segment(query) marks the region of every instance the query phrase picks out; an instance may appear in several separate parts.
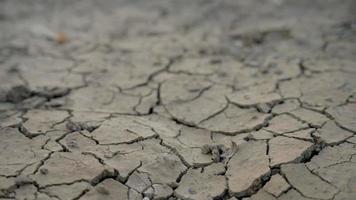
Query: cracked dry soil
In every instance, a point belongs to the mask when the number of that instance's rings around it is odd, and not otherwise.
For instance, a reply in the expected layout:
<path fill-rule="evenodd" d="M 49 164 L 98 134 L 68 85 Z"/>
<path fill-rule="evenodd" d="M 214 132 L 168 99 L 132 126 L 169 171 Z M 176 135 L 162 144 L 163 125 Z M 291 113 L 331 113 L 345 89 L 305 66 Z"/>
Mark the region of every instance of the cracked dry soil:
<path fill-rule="evenodd" d="M 39 200 L 150 200 L 157 199 L 182 200 L 356 200 L 356 0 L 150 0 L 110 0 L 50 1 L 0 0 L 0 199 Z"/>

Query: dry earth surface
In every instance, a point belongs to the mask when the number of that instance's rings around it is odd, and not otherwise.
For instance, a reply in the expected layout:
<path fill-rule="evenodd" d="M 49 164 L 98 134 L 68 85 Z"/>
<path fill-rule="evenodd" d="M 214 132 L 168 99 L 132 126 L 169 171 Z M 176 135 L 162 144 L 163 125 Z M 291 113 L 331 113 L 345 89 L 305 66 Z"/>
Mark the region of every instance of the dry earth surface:
<path fill-rule="evenodd" d="M 60 0 L 56 1 L 42 0 L 0 0 L 0 199 L 53 200 L 104 200 L 108 199 L 131 200 L 169 199 L 174 200 L 356 200 L 356 0 L 105 0 Z"/>

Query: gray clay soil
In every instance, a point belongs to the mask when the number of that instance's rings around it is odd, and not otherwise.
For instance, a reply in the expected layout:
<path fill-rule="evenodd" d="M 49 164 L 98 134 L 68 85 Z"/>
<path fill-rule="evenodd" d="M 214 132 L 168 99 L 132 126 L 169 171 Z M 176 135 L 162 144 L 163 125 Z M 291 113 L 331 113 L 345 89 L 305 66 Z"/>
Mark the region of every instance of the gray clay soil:
<path fill-rule="evenodd" d="M 151 200 L 156 199 L 187 200 L 356 200 L 356 0 L 98 0 L 0 0 L 0 199 L 39 200 Z"/>

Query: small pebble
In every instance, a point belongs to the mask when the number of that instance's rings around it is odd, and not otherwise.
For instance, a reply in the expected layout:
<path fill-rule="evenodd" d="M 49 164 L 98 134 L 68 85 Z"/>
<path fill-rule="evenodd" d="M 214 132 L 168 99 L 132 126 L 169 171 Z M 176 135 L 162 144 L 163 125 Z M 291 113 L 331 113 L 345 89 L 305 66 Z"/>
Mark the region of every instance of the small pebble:
<path fill-rule="evenodd" d="M 40 173 L 44 175 L 48 174 L 48 169 L 44 168 L 41 168 L 40 171 Z"/>

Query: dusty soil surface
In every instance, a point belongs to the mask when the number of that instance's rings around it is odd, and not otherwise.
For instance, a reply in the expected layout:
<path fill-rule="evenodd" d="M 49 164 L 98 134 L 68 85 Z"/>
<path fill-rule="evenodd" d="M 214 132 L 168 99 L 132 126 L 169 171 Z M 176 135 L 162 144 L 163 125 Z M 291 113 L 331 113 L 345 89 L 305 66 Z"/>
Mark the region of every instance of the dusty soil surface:
<path fill-rule="evenodd" d="M 98 199 L 141 200 L 163 199 L 176 200 L 206 200 L 210 199 L 235 200 L 356 200 L 356 0 L 125 0 L 99 1 L 81 0 L 35 1 L 0 0 L 0 199 L 53 200 L 94 200 Z"/>

